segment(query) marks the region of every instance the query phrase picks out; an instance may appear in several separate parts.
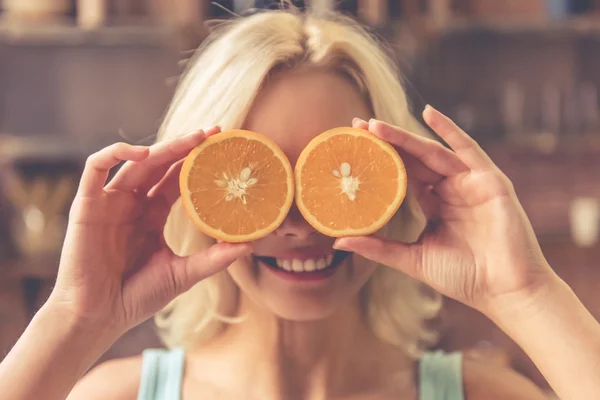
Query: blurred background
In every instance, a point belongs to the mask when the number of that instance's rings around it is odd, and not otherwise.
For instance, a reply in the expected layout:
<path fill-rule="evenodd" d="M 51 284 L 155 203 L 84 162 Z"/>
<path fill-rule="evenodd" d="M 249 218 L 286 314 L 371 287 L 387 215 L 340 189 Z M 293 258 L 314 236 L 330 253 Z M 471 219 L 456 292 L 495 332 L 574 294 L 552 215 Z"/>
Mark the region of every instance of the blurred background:
<path fill-rule="evenodd" d="M 596 317 L 600 317 L 600 126 L 598 90 L 600 86 L 600 0 L 312 0 L 312 8 L 340 10 L 354 16 L 391 44 L 416 112 L 429 102 L 452 117 L 481 143 L 498 165 L 511 177 L 550 263 L 573 288 Z M 218 4 L 203 0 L 0 0 L 0 357 L 7 352 L 52 288 L 69 208 L 86 156 L 104 146 L 119 140 L 150 144 L 187 58 L 208 33 L 206 21 L 269 6 L 262 0 L 220 0 Z M 508 365 L 547 389 L 546 381 L 516 345 L 483 316 L 449 300 L 440 319 L 443 350 L 462 350 L 492 362 Z M 135 354 L 149 346 L 160 346 L 149 322 L 129 332 L 105 355 L 104 359 Z"/>

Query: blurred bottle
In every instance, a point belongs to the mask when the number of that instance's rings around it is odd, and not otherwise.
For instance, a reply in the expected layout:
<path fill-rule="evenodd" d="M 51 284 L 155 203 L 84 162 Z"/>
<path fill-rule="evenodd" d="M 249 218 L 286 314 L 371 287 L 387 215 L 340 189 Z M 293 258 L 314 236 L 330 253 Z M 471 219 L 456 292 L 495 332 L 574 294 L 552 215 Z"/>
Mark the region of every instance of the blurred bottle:
<path fill-rule="evenodd" d="M 558 145 L 559 139 L 561 135 L 561 96 L 559 88 L 554 83 L 548 83 L 543 85 L 540 98 L 540 128 L 534 137 L 534 145 L 537 150 L 543 153 L 549 154 L 555 151 Z"/>
<path fill-rule="evenodd" d="M 525 95 L 521 86 L 516 81 L 509 81 L 503 85 L 502 92 L 502 103 L 501 107 L 503 123 L 507 141 L 515 143 L 521 141 L 526 132 L 525 119 Z"/>
<path fill-rule="evenodd" d="M 571 206 L 569 211 L 571 232 L 573 240 L 578 247 L 592 247 L 597 243 L 600 229 L 600 203 L 598 199 L 593 197 L 578 197 L 571 202 Z"/>
<path fill-rule="evenodd" d="M 563 125 L 562 129 L 564 134 L 571 137 L 581 134 L 583 125 L 582 120 L 582 111 L 580 101 L 580 96 L 576 85 L 571 85 L 565 89 L 563 100 Z"/>
<path fill-rule="evenodd" d="M 575 83 L 564 91 L 563 108 L 564 113 L 563 120 L 562 132 L 572 138 L 580 141 L 598 134 L 599 124 L 598 94 L 596 85 L 590 82 Z"/>
<path fill-rule="evenodd" d="M 77 19 L 78 25 L 84 29 L 93 29 L 101 27 L 106 23 L 107 13 L 107 0 L 77 0 Z"/>
<path fill-rule="evenodd" d="M 587 135 L 598 135 L 599 124 L 598 91 L 596 85 L 589 82 L 585 82 L 579 85 L 578 95 L 578 100 L 580 108 L 583 132 Z"/>
<path fill-rule="evenodd" d="M 442 27 L 446 26 L 452 17 L 452 13 L 451 0 L 428 0 L 428 7 L 429 15 L 433 23 L 438 27 Z"/>
<path fill-rule="evenodd" d="M 540 112 L 541 127 L 543 131 L 546 131 L 558 135 L 561 128 L 561 96 L 559 88 L 554 83 L 548 83 L 543 85 L 541 92 L 540 105 L 541 105 Z"/>

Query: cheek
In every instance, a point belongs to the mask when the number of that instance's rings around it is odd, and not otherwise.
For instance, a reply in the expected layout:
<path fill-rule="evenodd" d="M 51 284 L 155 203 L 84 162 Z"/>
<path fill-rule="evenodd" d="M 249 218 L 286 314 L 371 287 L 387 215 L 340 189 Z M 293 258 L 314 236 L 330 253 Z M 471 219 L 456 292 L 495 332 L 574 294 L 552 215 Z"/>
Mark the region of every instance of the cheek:
<path fill-rule="evenodd" d="M 352 279 L 353 287 L 359 290 L 367 283 L 370 278 L 374 273 L 378 267 L 376 263 L 358 256 L 354 255 L 352 260 L 353 266 L 353 275 Z"/>
<path fill-rule="evenodd" d="M 239 259 L 233 262 L 227 270 L 233 280 L 238 286 L 242 291 L 246 292 L 251 290 L 257 286 L 255 269 L 253 266 L 252 257 L 247 257 L 245 258 Z"/>

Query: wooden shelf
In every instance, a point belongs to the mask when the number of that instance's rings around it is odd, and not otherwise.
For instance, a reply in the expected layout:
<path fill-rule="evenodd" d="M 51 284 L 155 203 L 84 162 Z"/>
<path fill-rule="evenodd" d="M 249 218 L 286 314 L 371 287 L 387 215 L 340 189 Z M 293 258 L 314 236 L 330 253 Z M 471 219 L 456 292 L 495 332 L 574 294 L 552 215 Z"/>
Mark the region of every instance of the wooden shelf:
<path fill-rule="evenodd" d="M 14 22 L 6 19 L 0 19 L 0 43 L 12 45 L 42 45 L 75 46 L 91 45 L 104 46 L 161 46 L 175 43 L 177 36 L 176 29 L 156 24 L 144 23 L 129 25 L 109 25 L 94 29 L 83 29 L 75 24 L 67 22 L 59 23 L 38 24 L 34 25 Z"/>
<path fill-rule="evenodd" d="M 55 160 L 58 161 L 70 159 L 83 160 L 93 153 L 108 145 L 113 143 L 113 141 L 75 138 L 67 136 L 55 135 L 44 135 L 16 136 L 0 133 L 0 162 L 8 162 L 19 159 L 29 159 L 49 161 Z"/>
<path fill-rule="evenodd" d="M 435 27 L 430 25 L 429 29 L 432 34 L 440 36 L 453 36 L 486 34 L 507 36 L 514 35 L 527 35 L 548 36 L 571 37 L 585 37 L 600 38 L 600 16 L 596 17 L 589 17 L 571 17 L 559 20 L 543 19 L 521 19 L 517 18 L 513 19 L 483 20 L 457 18 L 441 26 Z"/>

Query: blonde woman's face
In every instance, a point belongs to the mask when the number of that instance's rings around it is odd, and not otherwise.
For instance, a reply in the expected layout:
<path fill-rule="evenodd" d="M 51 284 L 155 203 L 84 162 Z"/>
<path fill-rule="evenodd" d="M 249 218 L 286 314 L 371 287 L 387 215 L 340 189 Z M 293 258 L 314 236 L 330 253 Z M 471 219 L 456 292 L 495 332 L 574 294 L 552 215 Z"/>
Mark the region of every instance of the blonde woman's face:
<path fill-rule="evenodd" d="M 227 270 L 245 295 L 260 306 L 267 308 L 281 318 L 292 320 L 311 320 L 325 317 L 354 299 L 373 271 L 374 267 L 355 266 L 350 254 L 335 251 L 332 247 L 334 240 L 314 230 L 303 218 L 295 205 L 281 226 L 270 235 L 253 243 L 254 253 L 252 257 L 237 261 Z M 355 87 L 349 80 L 334 72 L 305 68 L 280 72 L 270 79 L 255 101 L 244 128 L 266 135 L 276 142 L 286 154 L 293 166 L 301 152 L 312 138 L 329 129 L 342 126 L 350 126 L 355 116 L 367 120 L 371 117 L 368 106 Z"/>

